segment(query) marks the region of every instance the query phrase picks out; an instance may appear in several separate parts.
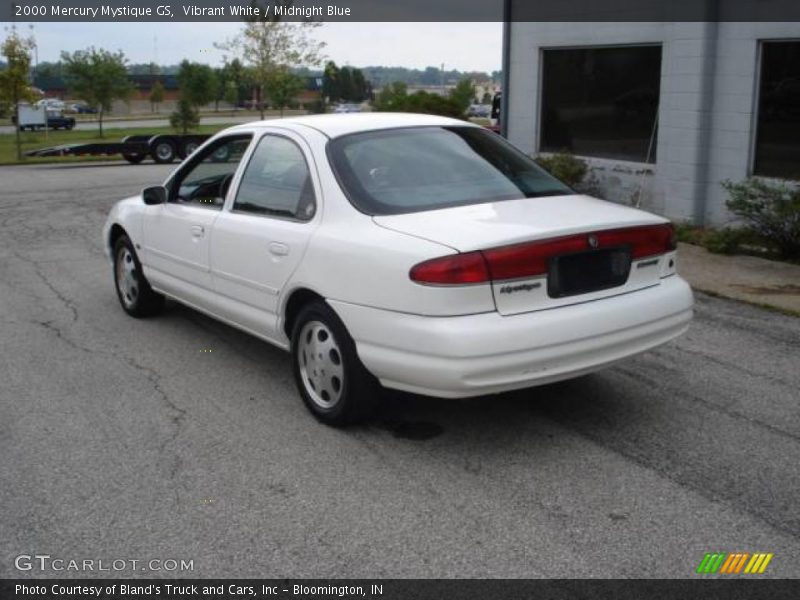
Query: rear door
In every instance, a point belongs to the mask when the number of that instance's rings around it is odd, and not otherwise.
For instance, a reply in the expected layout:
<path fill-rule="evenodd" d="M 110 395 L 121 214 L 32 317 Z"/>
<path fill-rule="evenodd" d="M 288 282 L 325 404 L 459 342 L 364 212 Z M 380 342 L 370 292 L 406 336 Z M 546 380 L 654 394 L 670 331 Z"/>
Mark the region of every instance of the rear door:
<path fill-rule="evenodd" d="M 216 293 L 225 298 L 225 317 L 272 337 L 276 334 L 278 305 L 281 292 L 303 257 L 311 235 L 318 222 L 318 200 L 321 192 L 316 177 L 316 171 L 310 149 L 303 139 L 295 133 L 283 130 L 273 130 L 266 133 L 258 140 L 243 171 L 232 200 L 214 223 L 211 250 L 211 265 Z"/>

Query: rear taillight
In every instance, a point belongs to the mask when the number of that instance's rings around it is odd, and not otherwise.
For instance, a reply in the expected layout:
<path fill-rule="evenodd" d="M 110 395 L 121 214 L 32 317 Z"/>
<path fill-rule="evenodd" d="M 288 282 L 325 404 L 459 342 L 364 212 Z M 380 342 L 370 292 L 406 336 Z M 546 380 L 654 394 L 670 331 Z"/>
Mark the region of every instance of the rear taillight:
<path fill-rule="evenodd" d="M 546 275 L 548 271 L 550 259 L 557 256 L 598 249 L 618 247 L 628 247 L 634 260 L 665 253 L 676 249 L 675 231 L 671 224 L 655 225 L 584 233 L 447 256 L 426 261 L 413 267 L 410 272 L 410 278 L 417 283 L 445 285 L 463 285 Z"/>
<path fill-rule="evenodd" d="M 462 285 L 489 282 L 489 275 L 485 259 L 480 251 L 447 256 L 426 261 L 413 267 L 410 272 L 410 278 L 417 283 L 440 285 Z"/>

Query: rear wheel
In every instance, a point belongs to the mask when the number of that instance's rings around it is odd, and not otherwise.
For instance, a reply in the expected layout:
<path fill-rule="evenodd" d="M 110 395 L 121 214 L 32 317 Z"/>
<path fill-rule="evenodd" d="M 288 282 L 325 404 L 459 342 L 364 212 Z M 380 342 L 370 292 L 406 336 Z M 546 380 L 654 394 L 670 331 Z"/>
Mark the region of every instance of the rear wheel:
<path fill-rule="evenodd" d="M 141 265 L 131 242 L 126 235 L 121 235 L 114 245 L 114 280 L 118 298 L 125 312 L 134 317 L 142 317 L 156 314 L 164 307 L 164 297 L 152 289 L 143 274 Z"/>
<path fill-rule="evenodd" d="M 199 147 L 199 143 L 197 141 L 189 140 L 184 143 L 183 148 L 183 159 L 189 156 Z"/>
<path fill-rule="evenodd" d="M 226 144 L 221 146 L 211 154 L 211 162 L 225 162 L 229 160 L 230 154 L 230 144 Z"/>
<path fill-rule="evenodd" d="M 176 156 L 176 149 L 173 143 L 168 140 L 158 140 L 152 147 L 152 156 L 156 163 L 165 164 L 173 162 Z"/>
<path fill-rule="evenodd" d="M 381 392 L 381 386 L 375 377 L 369 373 L 359 359 L 354 342 L 336 313 L 324 301 L 316 300 L 303 308 L 297 318 L 293 330 L 292 341 L 293 370 L 298 389 L 307 407 L 318 420 L 332 426 L 343 426 L 363 420 L 371 413 Z"/>

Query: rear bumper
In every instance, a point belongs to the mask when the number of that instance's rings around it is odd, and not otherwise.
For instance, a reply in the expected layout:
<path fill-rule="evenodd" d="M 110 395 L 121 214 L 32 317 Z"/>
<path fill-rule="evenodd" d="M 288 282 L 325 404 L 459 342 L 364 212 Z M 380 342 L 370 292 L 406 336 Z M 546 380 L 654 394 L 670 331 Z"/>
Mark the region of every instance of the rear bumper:
<path fill-rule="evenodd" d="M 509 316 L 491 313 L 453 317 L 428 317 L 388 311 L 330 300 L 330 304 L 342 319 L 356 342 L 358 354 L 366 367 L 387 387 L 433 396 L 454 398 L 474 396 L 528 387 L 579 376 L 662 344 L 685 332 L 692 317 L 693 297 L 689 285 L 677 276 L 671 276 L 652 287 L 614 297 L 563 307 Z"/>

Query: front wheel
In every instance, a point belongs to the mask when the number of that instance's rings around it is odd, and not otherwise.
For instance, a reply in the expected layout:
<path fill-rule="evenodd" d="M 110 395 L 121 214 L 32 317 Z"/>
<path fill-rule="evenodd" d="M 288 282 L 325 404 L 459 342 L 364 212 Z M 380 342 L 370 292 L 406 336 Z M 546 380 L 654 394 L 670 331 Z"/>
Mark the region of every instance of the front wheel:
<path fill-rule="evenodd" d="M 141 265 L 132 243 L 126 235 L 121 235 L 114 245 L 114 276 L 115 286 L 120 303 L 125 312 L 134 317 L 143 317 L 158 313 L 164 307 L 164 296 L 152 290 L 143 274 Z"/>
<path fill-rule="evenodd" d="M 355 344 L 338 316 L 327 304 L 320 300 L 312 302 L 302 309 L 293 327 L 292 342 L 293 370 L 298 389 L 307 407 L 317 419 L 326 424 L 339 427 L 355 423 L 364 419 L 371 413 L 381 392 L 381 386 L 375 377 L 367 371 L 357 355 Z"/>

